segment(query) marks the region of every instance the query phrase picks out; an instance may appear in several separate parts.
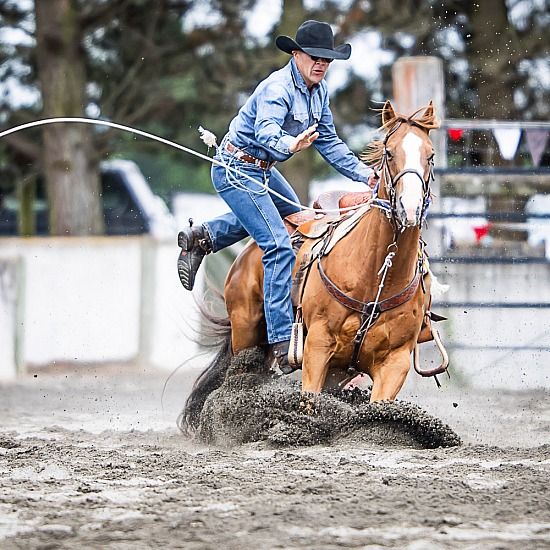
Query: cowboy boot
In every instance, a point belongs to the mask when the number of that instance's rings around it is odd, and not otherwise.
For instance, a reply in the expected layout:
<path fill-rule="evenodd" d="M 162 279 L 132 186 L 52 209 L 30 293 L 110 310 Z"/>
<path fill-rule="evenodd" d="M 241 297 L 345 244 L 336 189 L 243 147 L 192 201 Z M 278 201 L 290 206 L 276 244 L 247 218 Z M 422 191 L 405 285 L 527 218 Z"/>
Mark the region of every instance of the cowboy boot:
<path fill-rule="evenodd" d="M 288 360 L 290 340 L 278 342 L 272 345 L 272 353 L 275 360 L 275 363 L 279 368 L 283 374 L 288 374 L 292 373 L 295 369 L 290 365 Z"/>
<path fill-rule="evenodd" d="M 212 251 L 212 243 L 205 228 L 201 225 L 197 226 L 192 226 L 192 220 L 190 220 L 190 226 L 182 230 L 178 235 L 178 246 L 182 249 L 178 259 L 178 274 L 181 282 L 185 289 L 192 291 L 194 285 L 196 274 L 205 255 Z"/>

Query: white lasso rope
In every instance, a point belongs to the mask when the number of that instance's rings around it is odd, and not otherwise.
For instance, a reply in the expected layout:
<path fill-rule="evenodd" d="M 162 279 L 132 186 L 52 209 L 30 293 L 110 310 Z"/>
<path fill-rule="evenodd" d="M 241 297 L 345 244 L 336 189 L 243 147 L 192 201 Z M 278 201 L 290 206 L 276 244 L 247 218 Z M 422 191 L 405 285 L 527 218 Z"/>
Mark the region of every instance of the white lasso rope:
<path fill-rule="evenodd" d="M 151 139 L 180 150 L 214 164 L 225 168 L 227 173 L 232 172 L 240 175 L 250 180 L 275 196 L 288 203 L 304 210 L 309 210 L 318 213 L 341 212 L 354 209 L 357 207 L 352 207 L 333 209 L 317 209 L 300 204 L 293 201 L 275 191 L 265 184 L 256 180 L 248 175 L 241 172 L 237 169 L 175 142 L 169 140 L 144 131 L 117 123 L 98 119 L 91 119 L 80 117 L 57 117 L 53 118 L 43 119 L 22 124 L 0 132 L 0 139 L 13 133 L 34 127 L 56 123 L 81 123 L 106 126 L 112 128 L 125 131 Z M 199 131 L 203 140 L 208 147 L 215 147 L 217 150 L 216 136 L 211 132 L 199 127 Z"/>

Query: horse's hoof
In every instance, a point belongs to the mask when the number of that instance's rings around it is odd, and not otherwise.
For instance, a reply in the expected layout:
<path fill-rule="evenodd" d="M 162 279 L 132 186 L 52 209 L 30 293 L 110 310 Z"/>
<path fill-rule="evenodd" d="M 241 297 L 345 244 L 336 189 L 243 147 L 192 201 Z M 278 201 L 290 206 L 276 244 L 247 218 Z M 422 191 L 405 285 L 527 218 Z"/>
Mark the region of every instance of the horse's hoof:
<path fill-rule="evenodd" d="M 319 411 L 317 405 L 317 394 L 313 393 L 303 394 L 299 404 L 299 412 L 308 416 L 318 415 Z"/>

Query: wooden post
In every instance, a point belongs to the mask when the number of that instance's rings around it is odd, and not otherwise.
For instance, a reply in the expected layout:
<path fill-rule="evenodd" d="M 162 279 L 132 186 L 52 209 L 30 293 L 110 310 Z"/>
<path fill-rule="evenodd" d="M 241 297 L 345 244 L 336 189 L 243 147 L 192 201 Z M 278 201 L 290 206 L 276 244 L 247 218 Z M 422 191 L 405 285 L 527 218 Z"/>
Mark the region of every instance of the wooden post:
<path fill-rule="evenodd" d="M 395 109 L 403 114 L 407 115 L 428 104 L 430 100 L 434 101 L 436 113 L 443 121 L 445 117 L 445 97 L 443 63 L 441 59 L 433 56 L 412 56 L 398 59 L 393 65 L 392 70 L 394 105 Z M 446 151 L 445 134 L 443 130 L 432 132 L 431 138 L 436 149 L 436 167 L 446 167 Z"/>
<path fill-rule="evenodd" d="M 413 56 L 397 59 L 392 68 L 393 92 L 394 97 L 393 101 L 396 111 L 407 115 L 424 106 L 433 100 L 436 113 L 443 122 L 445 115 L 445 96 L 443 63 L 441 59 L 433 56 Z M 447 167 L 446 139 L 445 130 L 437 130 L 432 132 L 430 136 L 434 145 L 435 153 L 435 166 L 439 168 Z M 441 231 L 436 222 L 431 222 L 423 233 L 429 247 L 429 251 L 432 256 L 439 256 L 443 252 Z M 441 185 L 437 176 L 435 182 L 432 182 L 432 192 L 434 200 L 430 208 L 430 212 L 441 212 Z"/>

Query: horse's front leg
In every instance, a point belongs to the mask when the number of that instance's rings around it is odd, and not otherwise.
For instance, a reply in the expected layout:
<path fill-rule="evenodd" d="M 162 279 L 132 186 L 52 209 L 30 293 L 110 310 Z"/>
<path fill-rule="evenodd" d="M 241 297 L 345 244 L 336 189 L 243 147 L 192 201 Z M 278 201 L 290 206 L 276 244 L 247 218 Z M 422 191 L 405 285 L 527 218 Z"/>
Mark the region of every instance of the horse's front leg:
<path fill-rule="evenodd" d="M 333 345 L 332 340 L 329 335 L 323 327 L 316 327 L 315 325 L 309 328 L 304 347 L 304 355 L 302 367 L 302 393 L 320 393 L 324 385 L 327 376 L 330 360 L 333 355 Z"/>
<path fill-rule="evenodd" d="M 369 373 L 373 381 L 370 402 L 389 400 L 394 400 L 401 389 L 404 383 L 411 366 L 411 351 L 407 345 L 390 354 L 380 363 L 374 365 Z"/>

